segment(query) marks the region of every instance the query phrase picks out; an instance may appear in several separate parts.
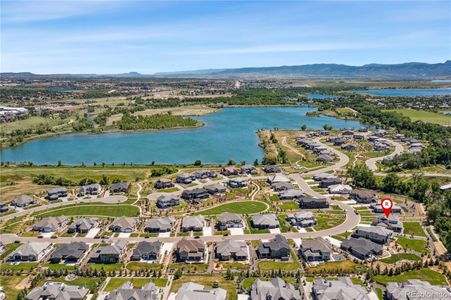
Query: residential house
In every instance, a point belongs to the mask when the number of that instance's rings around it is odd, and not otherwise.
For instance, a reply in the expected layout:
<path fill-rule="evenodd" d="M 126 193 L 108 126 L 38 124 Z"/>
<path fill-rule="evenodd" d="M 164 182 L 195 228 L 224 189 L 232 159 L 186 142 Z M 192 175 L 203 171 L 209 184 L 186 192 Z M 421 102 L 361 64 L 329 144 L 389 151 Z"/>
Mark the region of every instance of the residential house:
<path fill-rule="evenodd" d="M 181 231 L 202 231 L 202 230 L 205 225 L 205 220 L 203 216 L 199 215 L 195 216 L 187 216 L 183 217 L 181 227 Z"/>
<path fill-rule="evenodd" d="M 159 178 L 155 184 L 155 188 L 158 189 L 165 189 L 173 187 L 174 185 L 171 179 L 165 178 Z"/>
<path fill-rule="evenodd" d="M 161 298 L 160 289 L 156 287 L 154 283 L 151 280 L 140 288 L 134 288 L 132 282 L 128 281 L 123 284 L 117 289 L 110 292 L 105 298 L 105 300 L 157 300 Z"/>
<path fill-rule="evenodd" d="M 349 193 L 349 198 L 356 201 L 356 202 L 361 203 L 368 204 L 377 201 L 377 196 L 375 192 L 370 190 L 360 189 L 355 189 Z"/>
<path fill-rule="evenodd" d="M 47 217 L 42 219 L 33 226 L 32 229 L 33 231 L 46 232 L 55 232 L 59 231 L 63 228 L 62 227 L 66 225 L 68 221 L 67 217 L 62 216 L 58 217 Z"/>
<path fill-rule="evenodd" d="M 388 241 L 392 235 L 392 231 L 389 230 L 380 226 L 371 226 L 367 227 L 361 226 L 357 226 L 357 227 L 352 236 L 357 238 L 360 237 L 364 237 L 362 238 L 368 239 L 376 243 L 385 244 L 383 243 L 389 242 Z"/>
<path fill-rule="evenodd" d="M 88 262 L 91 263 L 99 263 L 106 264 L 119 263 L 120 259 L 125 252 L 127 247 L 126 248 L 127 242 L 124 240 L 117 240 L 114 244 L 103 246 L 98 247 L 90 254 Z"/>
<path fill-rule="evenodd" d="M 319 186 L 321 188 L 326 188 L 332 185 L 342 184 L 342 180 L 338 178 L 334 177 L 330 177 L 332 178 L 326 178 L 320 181 Z"/>
<path fill-rule="evenodd" d="M 364 140 L 365 138 L 366 137 L 362 134 L 354 134 L 353 137 L 354 140 Z"/>
<path fill-rule="evenodd" d="M 309 262 L 326 261 L 330 260 L 331 255 L 331 251 L 329 247 L 323 239 L 319 238 L 320 239 L 303 239 L 301 245 L 299 249 L 299 255 L 302 256 L 305 261 Z"/>
<path fill-rule="evenodd" d="M 274 214 L 260 214 L 258 215 L 252 215 L 251 218 L 252 222 L 252 226 L 255 228 L 262 229 L 267 229 L 278 228 L 280 224 L 279 223 L 277 216 Z"/>
<path fill-rule="evenodd" d="M 7 204 L 5 203 L 0 203 L 0 213 L 4 213 L 9 211 L 9 208 Z"/>
<path fill-rule="evenodd" d="M 368 239 L 362 238 L 356 238 L 352 237 L 343 241 L 341 244 L 340 248 L 348 252 L 352 255 L 360 259 L 367 259 L 372 256 L 376 256 L 381 255 L 383 250 L 382 245 L 375 243 Z"/>
<path fill-rule="evenodd" d="M 292 214 L 288 214 L 287 216 L 287 220 L 289 221 L 291 225 L 295 226 L 304 227 L 310 227 L 315 225 L 316 223 L 315 217 L 313 213 L 311 212 L 306 212 L 302 211 L 304 212 L 297 212 Z"/>
<path fill-rule="evenodd" d="M 343 136 L 353 136 L 354 134 L 354 132 L 350 130 L 344 130 L 342 133 Z"/>
<path fill-rule="evenodd" d="M 55 188 L 51 188 L 46 191 L 48 192 L 47 199 L 50 200 L 56 200 L 60 198 L 67 197 L 68 194 L 67 189 L 68 188 L 62 187 L 57 187 Z"/>
<path fill-rule="evenodd" d="M 198 170 L 193 173 L 193 176 L 197 179 L 215 178 L 218 176 L 214 170 L 208 170 L 202 169 L 204 170 Z"/>
<path fill-rule="evenodd" d="M 191 174 L 186 173 L 182 173 L 176 177 L 176 182 L 182 184 L 189 184 L 193 182 L 194 178 L 195 177 Z"/>
<path fill-rule="evenodd" d="M 370 300 L 368 292 L 362 285 L 353 284 L 349 277 L 342 277 L 337 280 L 332 280 L 320 279 L 316 280 L 313 284 L 312 292 L 312 296 L 313 300 L 347 299 L 360 300 Z"/>
<path fill-rule="evenodd" d="M 281 171 L 280 167 L 273 165 L 267 165 L 266 167 L 265 165 L 263 169 L 265 173 L 280 173 Z"/>
<path fill-rule="evenodd" d="M 257 174 L 257 170 L 256 167 L 255 167 L 251 165 L 244 165 L 240 167 L 240 174 L 246 174 L 253 175 Z"/>
<path fill-rule="evenodd" d="M 18 195 L 12 198 L 11 203 L 12 206 L 23 208 L 28 206 L 36 204 L 36 202 L 34 198 L 32 196 L 23 194 L 22 195 Z"/>
<path fill-rule="evenodd" d="M 253 300 L 299 300 L 303 299 L 300 294 L 298 290 L 291 284 L 286 282 L 280 278 L 277 277 L 269 281 L 265 281 L 258 279 L 253 282 L 251 288 L 250 299 Z"/>
<path fill-rule="evenodd" d="M 290 190 L 286 190 L 279 193 L 279 199 L 282 200 L 290 200 L 299 199 L 303 196 L 303 192 L 300 190 L 292 189 L 288 189 Z"/>
<path fill-rule="evenodd" d="M 219 194 L 224 194 L 227 192 L 227 188 L 223 185 L 219 183 L 215 183 L 205 186 L 204 187 L 204 188 L 208 193 L 212 195 Z"/>
<path fill-rule="evenodd" d="M 221 169 L 221 174 L 224 174 L 222 175 L 227 176 L 238 175 L 239 172 L 238 171 L 236 167 L 232 166 L 226 166 Z"/>
<path fill-rule="evenodd" d="M 97 227 L 98 223 L 97 219 L 95 218 L 83 218 L 85 217 L 73 221 L 68 227 L 67 233 L 86 233 L 91 229 Z"/>
<path fill-rule="evenodd" d="M 329 194 L 348 194 L 352 191 L 352 187 L 348 185 L 340 184 L 336 184 L 338 185 L 332 185 L 328 187 L 328 190 Z"/>
<path fill-rule="evenodd" d="M 411 279 L 404 282 L 391 282 L 387 283 L 386 288 L 385 296 L 387 300 L 402 300 L 427 299 L 451 299 L 451 292 L 450 288 L 446 286 L 442 286 L 432 285 L 429 282 L 415 279 Z"/>
<path fill-rule="evenodd" d="M 229 186 L 233 188 L 237 188 L 246 187 L 247 185 L 248 179 L 246 178 L 240 177 L 236 177 L 238 178 L 231 178 L 228 183 Z"/>
<path fill-rule="evenodd" d="M 288 182 L 274 182 L 276 183 L 272 183 L 271 186 L 273 190 L 273 191 L 278 192 L 287 190 L 294 189 L 294 187 L 292 183 Z"/>
<path fill-rule="evenodd" d="M 247 260 L 249 253 L 248 247 L 245 241 L 225 240 L 227 241 L 222 241 L 217 243 L 215 251 L 215 255 L 217 259 L 224 261 L 233 260 L 240 261 Z"/>
<path fill-rule="evenodd" d="M 313 180 L 317 181 L 321 181 L 329 178 L 334 178 L 336 177 L 332 174 L 328 173 L 321 173 L 313 175 Z"/>
<path fill-rule="evenodd" d="M 110 193 L 125 193 L 127 192 L 129 187 L 129 183 L 125 182 L 118 182 L 120 183 L 115 183 L 111 185 L 110 189 Z"/>
<path fill-rule="evenodd" d="M 379 137 L 380 137 L 384 136 L 388 134 L 388 131 L 383 129 L 379 129 L 373 134 L 375 135 Z"/>
<path fill-rule="evenodd" d="M 85 299 L 90 290 L 82 286 L 68 285 L 66 283 L 58 282 L 45 282 L 43 286 L 33 288 L 25 297 L 26 300 L 80 300 Z"/>
<path fill-rule="evenodd" d="M 268 182 L 271 184 L 281 182 L 289 183 L 290 181 L 290 179 L 284 175 L 280 173 L 276 173 L 276 174 L 268 178 Z"/>
<path fill-rule="evenodd" d="M 217 228 L 222 231 L 226 230 L 230 228 L 240 228 L 244 227 L 243 222 L 240 216 L 236 214 L 228 212 L 222 212 L 217 218 Z"/>
<path fill-rule="evenodd" d="M 183 284 L 178 291 L 176 295 L 174 300 L 227 300 L 227 290 L 220 288 L 213 288 L 208 290 L 202 285 L 193 282 L 189 282 Z"/>
<path fill-rule="evenodd" d="M 101 185 L 97 183 L 92 183 L 94 184 L 85 185 L 80 187 L 79 194 L 79 196 L 92 195 L 98 195 L 101 193 L 102 189 Z"/>
<path fill-rule="evenodd" d="M 306 196 L 303 196 L 299 201 L 300 207 L 306 209 L 316 209 L 327 208 L 329 207 L 329 203 L 327 199 L 328 198 L 318 198 Z"/>
<path fill-rule="evenodd" d="M 341 145 L 341 149 L 348 151 L 355 151 L 357 147 L 355 146 L 357 145 L 351 144 L 343 144 L 345 145 Z"/>
<path fill-rule="evenodd" d="M 187 189 L 182 192 L 182 196 L 181 197 L 187 201 L 194 203 L 197 203 L 205 199 L 207 199 L 211 196 L 205 188 L 195 188 L 193 189 Z"/>
<path fill-rule="evenodd" d="M 110 223 L 109 229 L 113 232 L 129 233 L 133 232 L 136 228 L 138 224 L 138 219 L 133 217 L 118 217 L 120 218 L 115 218 L 111 224 Z"/>
<path fill-rule="evenodd" d="M 86 243 L 82 242 L 74 242 L 66 244 L 62 244 L 53 251 L 50 256 L 50 262 L 56 264 L 62 261 L 66 263 L 76 263 L 80 261 L 80 260 L 85 254 L 88 251 L 89 247 Z"/>
<path fill-rule="evenodd" d="M 386 217 L 380 217 L 373 219 L 371 225 L 376 226 L 381 226 L 387 228 L 387 229 L 398 233 L 402 232 L 403 228 L 403 226 L 402 222 L 400 222 L 398 218 L 392 216 L 388 218 Z"/>
<path fill-rule="evenodd" d="M 52 248 L 52 244 L 48 242 L 29 242 L 31 243 L 24 244 L 20 246 L 8 256 L 8 261 L 28 261 L 32 262 L 41 260 Z"/>
<path fill-rule="evenodd" d="M 201 262 L 204 258 L 206 254 L 206 249 L 204 243 L 199 240 L 191 239 L 187 239 L 183 238 L 177 243 L 176 254 L 176 258 L 178 262 Z"/>
<path fill-rule="evenodd" d="M 333 161 L 334 159 L 334 157 L 328 154 L 322 154 L 317 157 L 316 161 L 324 163 L 329 163 Z"/>
<path fill-rule="evenodd" d="M 278 259 L 286 261 L 289 260 L 290 254 L 290 246 L 287 240 L 284 236 L 280 235 L 276 235 L 275 238 L 267 242 L 261 242 L 256 251 L 259 258 L 263 258 Z"/>
<path fill-rule="evenodd" d="M 373 204 L 369 206 L 373 211 L 375 213 L 384 213 L 384 211 L 379 203 L 373 203 Z M 402 211 L 401 207 L 396 204 L 393 204 L 391 211 L 391 214 L 400 214 Z"/>
<path fill-rule="evenodd" d="M 136 247 L 134 248 L 131 256 L 131 260 L 136 261 L 144 260 L 147 261 L 157 261 L 160 257 L 160 255 L 163 243 L 159 241 L 151 242 L 143 241 L 138 243 Z"/>
<path fill-rule="evenodd" d="M 161 209 L 166 209 L 170 207 L 176 206 L 180 204 L 180 200 L 178 197 L 170 195 L 162 195 L 158 197 L 156 203 L 157 207 Z"/>
<path fill-rule="evenodd" d="M 147 221 L 144 227 L 144 231 L 149 232 L 155 232 L 159 233 L 164 232 L 170 232 L 173 226 L 175 221 L 174 218 L 170 217 L 153 217 Z"/>
<path fill-rule="evenodd" d="M 375 143 L 374 143 L 373 147 L 374 151 L 388 151 L 390 149 L 389 145 L 388 145 L 381 143 L 377 142 Z"/>

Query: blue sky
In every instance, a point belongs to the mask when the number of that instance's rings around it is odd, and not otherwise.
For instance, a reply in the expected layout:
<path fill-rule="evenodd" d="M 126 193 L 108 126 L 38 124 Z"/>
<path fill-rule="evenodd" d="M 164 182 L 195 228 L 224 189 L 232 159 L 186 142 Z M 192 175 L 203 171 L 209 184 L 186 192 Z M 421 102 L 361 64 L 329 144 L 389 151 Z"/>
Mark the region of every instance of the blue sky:
<path fill-rule="evenodd" d="M 216 68 L 226 68 L 260 66 L 294 65 L 316 63 L 338 63 L 356 65 L 371 63 L 397 63 L 415 61 L 435 63 L 451 59 L 451 1 L 213 1 L 167 1 L 163 0 L 151 1 L 61 0 L 45 1 L 1 0 L 1 72 L 29 71 L 36 73 L 115 73 L 134 71 L 149 74 L 156 72 Z"/>

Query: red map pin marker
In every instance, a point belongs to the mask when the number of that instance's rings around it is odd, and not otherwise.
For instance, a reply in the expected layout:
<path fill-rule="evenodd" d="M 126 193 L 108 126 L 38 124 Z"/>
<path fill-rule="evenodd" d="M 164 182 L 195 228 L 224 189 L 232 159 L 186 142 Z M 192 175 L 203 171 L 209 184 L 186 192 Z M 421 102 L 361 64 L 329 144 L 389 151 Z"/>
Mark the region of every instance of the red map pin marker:
<path fill-rule="evenodd" d="M 381 204 L 381 206 L 387 218 L 388 218 L 393 206 L 393 203 L 391 199 L 387 197 L 387 198 L 382 199 Z"/>

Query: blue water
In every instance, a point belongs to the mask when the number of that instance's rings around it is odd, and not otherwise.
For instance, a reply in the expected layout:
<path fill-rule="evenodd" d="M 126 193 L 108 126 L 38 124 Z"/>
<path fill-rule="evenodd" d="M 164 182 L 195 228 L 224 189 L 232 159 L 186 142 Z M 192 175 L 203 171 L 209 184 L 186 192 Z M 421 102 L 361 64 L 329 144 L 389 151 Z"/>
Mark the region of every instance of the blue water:
<path fill-rule="evenodd" d="M 451 89 L 369 89 L 367 90 L 354 90 L 353 92 L 376 95 L 379 96 L 422 96 L 445 95 L 451 95 Z"/>
<path fill-rule="evenodd" d="M 315 93 L 311 93 L 308 95 L 308 99 L 312 100 L 315 99 L 332 99 L 340 97 L 338 96 L 331 95 L 325 94 Z"/>
<path fill-rule="evenodd" d="M 225 163 L 230 159 L 252 163 L 257 157 L 260 161 L 263 157 L 263 151 L 258 145 L 259 141 L 256 133 L 257 129 L 298 129 L 305 123 L 309 129 L 321 129 L 324 124 L 330 124 L 335 128 L 358 128 L 362 126 L 359 122 L 348 120 L 343 120 L 325 116 L 311 117 L 306 116 L 306 112 L 315 110 L 314 108 L 298 107 L 262 107 L 258 108 L 227 108 L 215 113 L 195 118 L 205 123 L 203 127 L 179 130 L 116 133 L 95 135 L 82 134 L 76 135 L 66 135 L 31 141 L 20 146 L 6 149 L 1 152 L 1 161 L 13 161 L 17 162 L 30 161 L 38 164 L 55 163 L 59 160 L 66 164 L 97 163 L 132 163 L 148 164 L 154 161 L 158 163 L 192 163 L 198 159 L 205 163 Z"/>

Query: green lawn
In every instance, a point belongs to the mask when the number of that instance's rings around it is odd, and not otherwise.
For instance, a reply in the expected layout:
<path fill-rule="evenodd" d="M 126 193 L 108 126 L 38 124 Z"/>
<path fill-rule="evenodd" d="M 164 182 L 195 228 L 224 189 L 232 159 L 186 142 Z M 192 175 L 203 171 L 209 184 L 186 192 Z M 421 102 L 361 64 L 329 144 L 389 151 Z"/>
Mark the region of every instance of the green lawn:
<path fill-rule="evenodd" d="M 168 266 L 168 269 L 174 271 L 178 269 L 182 271 L 184 273 L 182 274 L 197 273 L 195 272 L 199 273 L 206 272 L 208 267 L 208 265 L 206 264 L 195 264 L 177 263 L 173 263 Z"/>
<path fill-rule="evenodd" d="M 212 289 L 215 284 L 220 288 L 224 288 L 227 292 L 227 300 L 237 300 L 237 294 L 236 285 L 235 281 L 231 280 L 227 280 L 221 275 L 183 275 L 180 279 L 174 280 L 170 291 L 176 293 L 179 289 L 184 283 L 192 282 L 204 285 L 205 289 Z"/>
<path fill-rule="evenodd" d="M 24 262 L 25 263 L 13 264 L 4 264 L 0 265 L 0 271 L 4 271 L 9 270 L 27 272 L 32 272 L 37 267 L 38 263 Z"/>
<path fill-rule="evenodd" d="M 403 225 L 404 229 L 403 233 L 407 235 L 412 235 L 417 236 L 426 237 L 426 235 L 420 223 L 416 222 L 403 222 Z"/>
<path fill-rule="evenodd" d="M 9 243 L 11 244 L 7 244 L 3 247 L 5 247 L 5 251 L 0 255 L 0 260 L 4 259 L 5 258 L 10 254 L 16 249 L 23 244 L 19 243 Z"/>
<path fill-rule="evenodd" d="M 413 121 L 422 121 L 428 123 L 432 123 L 447 126 L 451 126 L 451 116 L 428 111 L 424 111 L 411 109 L 396 109 L 394 110 L 390 110 L 390 111 L 399 113 L 409 118 Z"/>
<path fill-rule="evenodd" d="M 427 250 L 427 240 L 410 239 L 402 237 L 397 238 L 397 242 L 401 247 L 413 250 L 421 254 L 425 253 Z"/>
<path fill-rule="evenodd" d="M 26 276 L 0 276 L 0 286 L 4 288 L 3 289 L 6 295 L 6 299 L 17 299 L 18 294 L 21 291 L 15 288 L 25 277 Z"/>
<path fill-rule="evenodd" d="M 126 216 L 130 217 L 134 217 L 139 215 L 139 208 L 131 205 L 76 205 L 78 206 L 73 206 L 52 210 L 39 214 L 39 217 L 62 216 L 96 216 L 117 217 Z"/>
<path fill-rule="evenodd" d="M 56 282 L 62 282 L 69 285 L 73 285 L 82 286 L 88 289 L 92 292 L 95 292 L 102 283 L 104 280 L 104 278 L 79 277 L 72 281 L 67 281 L 63 278 L 55 278 L 49 281 Z"/>
<path fill-rule="evenodd" d="M 384 300 L 383 293 L 382 289 L 380 288 L 376 288 L 375 291 L 377 295 L 379 300 Z"/>
<path fill-rule="evenodd" d="M 240 202 L 235 202 L 223 204 L 210 209 L 205 210 L 198 213 L 204 215 L 216 215 L 220 214 L 224 212 L 228 212 L 240 214 L 253 214 L 261 212 L 265 210 L 267 206 L 264 202 L 256 201 L 238 201 Z"/>
<path fill-rule="evenodd" d="M 98 264 L 92 263 L 87 265 L 89 269 L 101 271 L 102 269 L 106 272 L 115 271 L 119 271 L 121 268 L 121 264 Z"/>
<path fill-rule="evenodd" d="M 381 262 L 390 264 L 395 263 L 399 261 L 404 260 L 419 261 L 421 258 L 418 256 L 414 254 L 410 253 L 403 253 L 399 254 L 393 254 L 389 257 L 381 260 Z"/>
<path fill-rule="evenodd" d="M 161 264 L 141 263 L 142 262 L 131 262 L 126 265 L 126 267 L 127 269 L 132 271 L 139 270 L 159 270 L 163 267 L 162 266 Z"/>
<path fill-rule="evenodd" d="M 115 290 L 125 283 L 126 282 L 131 281 L 134 286 L 134 288 L 139 288 L 147 284 L 147 283 L 152 281 L 157 287 L 162 287 L 166 286 L 167 282 L 167 278 L 111 278 L 104 290 L 105 291 L 107 292 Z"/>
<path fill-rule="evenodd" d="M 278 207 L 284 211 L 288 211 L 299 210 L 299 205 L 294 201 L 283 201 Z"/>
<path fill-rule="evenodd" d="M 445 278 L 442 274 L 432 270 L 428 269 L 422 269 L 416 270 L 406 272 L 402 274 L 393 276 L 381 275 L 374 276 L 374 280 L 379 283 L 384 284 L 391 282 L 404 282 L 411 279 L 417 279 L 421 280 L 426 281 L 433 285 L 447 285 L 447 282 Z"/>
<path fill-rule="evenodd" d="M 297 259 L 296 255 L 293 250 L 291 253 L 291 257 L 292 261 L 290 262 L 274 261 L 270 260 L 266 261 L 266 260 L 258 262 L 258 266 L 259 270 L 264 271 L 278 270 L 289 271 L 294 271 L 298 269 L 300 265 Z"/>
<path fill-rule="evenodd" d="M 345 260 L 341 261 L 335 261 L 329 262 L 313 267 L 309 267 L 306 271 L 310 273 L 321 274 L 326 274 L 330 273 L 334 274 L 338 270 L 340 270 L 345 273 L 352 273 L 357 274 L 362 272 L 366 270 L 366 266 L 359 265 L 352 261 L 348 260 Z"/>
<path fill-rule="evenodd" d="M 64 269 L 69 270 L 67 271 L 74 270 L 75 270 L 76 267 L 72 265 L 60 264 L 48 264 L 43 267 L 49 268 L 47 269 L 57 271 Z"/>

